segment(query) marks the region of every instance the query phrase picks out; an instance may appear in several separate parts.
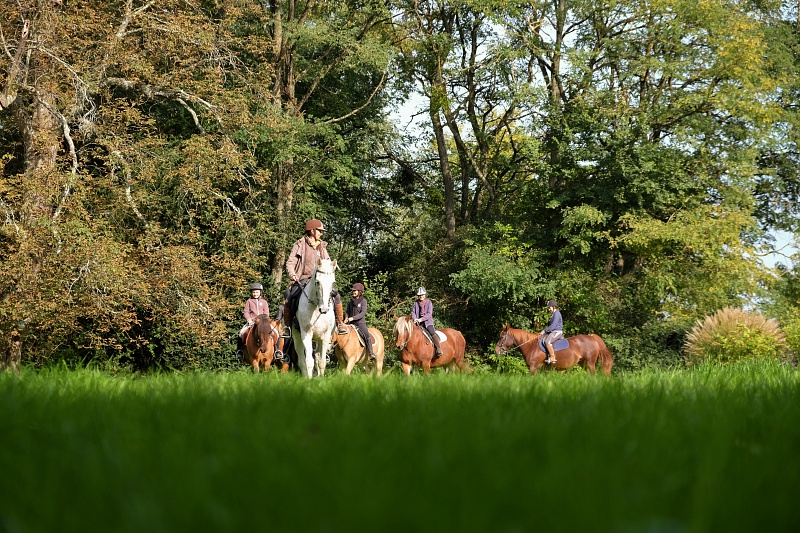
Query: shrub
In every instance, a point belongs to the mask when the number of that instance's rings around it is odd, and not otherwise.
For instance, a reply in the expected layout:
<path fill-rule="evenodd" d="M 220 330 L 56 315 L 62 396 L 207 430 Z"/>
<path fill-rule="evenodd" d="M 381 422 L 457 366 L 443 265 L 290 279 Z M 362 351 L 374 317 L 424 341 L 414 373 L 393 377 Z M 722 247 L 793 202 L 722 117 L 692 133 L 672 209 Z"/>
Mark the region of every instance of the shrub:
<path fill-rule="evenodd" d="M 786 339 L 775 320 L 766 318 L 761 315 L 727 307 L 697 323 L 687 336 L 685 350 L 690 363 L 709 362 L 717 362 L 726 363 L 745 359 L 764 358 L 778 359 L 786 349 Z"/>

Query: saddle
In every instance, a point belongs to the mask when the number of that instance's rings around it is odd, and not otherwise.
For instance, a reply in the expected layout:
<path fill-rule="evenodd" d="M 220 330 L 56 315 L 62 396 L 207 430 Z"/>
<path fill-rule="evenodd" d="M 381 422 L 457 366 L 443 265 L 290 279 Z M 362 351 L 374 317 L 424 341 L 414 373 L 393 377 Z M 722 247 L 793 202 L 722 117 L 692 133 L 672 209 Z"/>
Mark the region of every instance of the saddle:
<path fill-rule="evenodd" d="M 569 347 L 570 345 L 569 341 L 565 338 L 562 338 L 555 341 L 553 344 L 554 353 L 565 349 Z M 540 348 L 546 355 L 547 351 L 544 343 L 544 335 L 538 342 Z"/>
<path fill-rule="evenodd" d="M 433 340 L 430 335 L 429 331 L 424 327 L 418 324 L 416 326 L 420 329 L 425 336 L 428 341 L 433 342 Z M 447 341 L 447 337 L 444 333 L 437 329 L 435 330 L 440 343 L 440 344 Z"/>
<path fill-rule="evenodd" d="M 301 292 L 309 282 L 311 278 L 306 278 L 300 280 L 292 285 L 290 289 L 290 292 L 286 299 L 286 306 L 290 309 L 292 316 L 296 316 L 297 311 L 299 306 L 299 296 Z"/>
<path fill-rule="evenodd" d="M 347 327 L 352 328 L 355 332 L 361 346 L 365 346 L 365 340 L 361 334 L 361 332 L 359 328 L 352 324 L 348 324 Z M 369 333 L 370 339 L 370 344 L 373 345 L 375 344 L 375 339 L 371 332 Z"/>

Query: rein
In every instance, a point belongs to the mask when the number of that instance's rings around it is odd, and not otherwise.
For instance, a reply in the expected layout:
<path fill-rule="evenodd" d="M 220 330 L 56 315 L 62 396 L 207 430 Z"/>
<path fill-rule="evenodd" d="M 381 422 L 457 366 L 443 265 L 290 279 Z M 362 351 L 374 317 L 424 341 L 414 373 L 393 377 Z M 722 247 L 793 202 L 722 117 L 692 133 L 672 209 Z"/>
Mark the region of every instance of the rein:
<path fill-rule="evenodd" d="M 520 349 L 521 352 L 521 347 L 535 340 L 539 340 L 535 336 L 531 338 L 520 344 L 518 344 L 515 335 L 511 334 L 510 330 L 506 330 L 504 337 L 504 342 L 506 337 L 510 335 L 513 340 L 515 344 L 510 348 L 512 349 Z M 509 347 L 504 346 L 505 350 L 509 351 Z"/>

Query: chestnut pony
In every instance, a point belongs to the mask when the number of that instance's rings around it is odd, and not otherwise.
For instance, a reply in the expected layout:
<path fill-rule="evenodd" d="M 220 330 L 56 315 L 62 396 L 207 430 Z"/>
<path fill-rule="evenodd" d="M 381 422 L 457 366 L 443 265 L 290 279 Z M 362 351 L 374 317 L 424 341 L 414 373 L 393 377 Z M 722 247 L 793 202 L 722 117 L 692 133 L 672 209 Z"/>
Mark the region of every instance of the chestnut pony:
<path fill-rule="evenodd" d="M 592 374 L 596 374 L 596 363 L 600 361 L 604 375 L 609 375 L 613 364 L 613 357 L 604 342 L 598 335 L 591 334 L 589 335 L 578 335 L 568 338 L 569 347 L 562 349 L 556 349 L 556 363 L 554 367 L 559 370 L 565 370 L 577 364 L 587 370 Z M 520 329 L 512 328 L 507 324 L 504 325 L 495 349 L 496 355 L 502 355 L 510 348 L 519 348 L 529 368 L 531 374 L 535 374 L 544 363 L 546 355 L 541 349 L 539 345 L 541 334 L 533 333 Z"/>
<path fill-rule="evenodd" d="M 470 367 L 464 355 L 466 343 L 464 337 L 459 331 L 449 328 L 444 328 L 439 331 L 446 336 L 446 340 L 439 342 L 443 353 L 438 357 L 434 359 L 434 346 L 418 325 L 416 325 L 409 314 L 398 318 L 394 328 L 396 339 L 396 346 L 401 349 L 400 357 L 405 374 L 410 375 L 413 365 L 421 366 L 427 375 L 432 367 L 446 367 L 453 370 L 469 371 Z"/>
<path fill-rule="evenodd" d="M 256 317 L 253 324 L 247 333 L 244 348 L 244 358 L 253 368 L 255 372 L 259 372 L 262 365 L 265 371 L 269 369 L 273 361 L 274 357 L 275 347 L 280 337 L 277 329 L 273 327 L 273 323 L 267 315 L 263 314 Z M 285 373 L 286 368 L 282 369 Z"/>
<path fill-rule="evenodd" d="M 347 333 L 340 335 L 335 328 L 333 334 L 333 341 L 335 345 L 335 353 L 341 367 L 346 365 L 346 374 L 350 375 L 354 367 L 357 365 L 371 371 L 374 368 L 378 377 L 382 376 L 382 371 L 384 359 L 384 349 L 385 345 L 384 338 L 380 331 L 375 328 L 368 328 L 371 335 L 375 341 L 372 346 L 374 354 L 376 358 L 374 361 L 370 360 L 367 354 L 365 346 L 363 345 L 356 327 L 351 324 L 347 326 Z M 369 338 L 363 342 L 370 342 Z"/>

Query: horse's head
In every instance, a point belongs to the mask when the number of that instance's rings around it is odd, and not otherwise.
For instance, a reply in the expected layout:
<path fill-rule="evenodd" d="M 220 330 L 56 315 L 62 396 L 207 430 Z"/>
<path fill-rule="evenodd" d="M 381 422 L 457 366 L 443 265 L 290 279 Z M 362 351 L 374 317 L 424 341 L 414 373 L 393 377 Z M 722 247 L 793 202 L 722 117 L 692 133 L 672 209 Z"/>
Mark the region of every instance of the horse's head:
<path fill-rule="evenodd" d="M 403 316 L 398 318 L 393 330 L 396 338 L 396 346 L 400 348 L 404 348 L 410 338 L 413 326 L 413 322 L 410 316 Z"/>
<path fill-rule="evenodd" d="M 266 315 L 259 315 L 254 322 L 252 330 L 252 334 L 254 337 L 254 342 L 260 352 L 267 352 L 271 340 L 274 344 L 273 329 L 269 317 Z"/>
<path fill-rule="evenodd" d="M 500 334 L 499 340 L 497 341 L 495 351 L 496 355 L 502 355 L 506 352 L 508 348 L 516 346 L 516 342 L 513 335 L 510 330 L 511 329 L 509 324 L 505 324 Z"/>
<path fill-rule="evenodd" d="M 332 292 L 335 281 L 335 270 L 337 266 L 336 262 L 329 259 L 318 259 L 314 272 L 312 276 L 314 296 L 320 312 L 327 313 L 328 311 Z"/>

